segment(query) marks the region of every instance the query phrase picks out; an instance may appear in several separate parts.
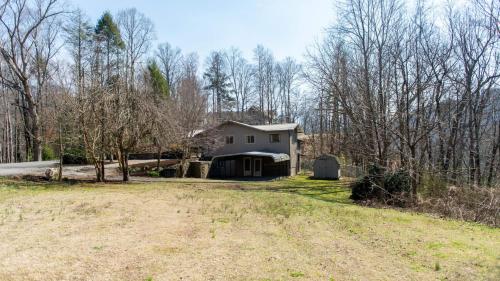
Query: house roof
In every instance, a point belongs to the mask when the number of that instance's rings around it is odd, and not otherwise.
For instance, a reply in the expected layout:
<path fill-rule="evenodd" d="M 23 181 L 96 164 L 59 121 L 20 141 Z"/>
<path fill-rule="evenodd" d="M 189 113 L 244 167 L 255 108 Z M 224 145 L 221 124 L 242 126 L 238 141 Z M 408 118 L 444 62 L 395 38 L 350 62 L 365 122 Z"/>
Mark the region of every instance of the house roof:
<path fill-rule="evenodd" d="M 255 151 L 249 151 L 251 152 L 246 152 L 230 154 L 222 155 L 215 156 L 213 159 L 220 158 L 222 158 L 234 156 L 248 156 L 267 157 L 272 158 L 274 163 L 276 163 L 290 160 L 290 158 L 288 154 L 282 153 L 274 153 Z"/>
<path fill-rule="evenodd" d="M 192 135 L 193 137 L 209 131 L 224 125 L 228 124 L 232 124 L 257 130 L 267 132 L 283 131 L 287 131 L 294 130 L 300 126 L 296 123 L 284 123 L 280 124 L 258 125 L 252 125 L 240 122 L 230 120 L 222 123 L 213 128 L 205 130 L 197 130 L 193 131 Z M 299 132 L 303 132 L 300 129 Z"/>
<path fill-rule="evenodd" d="M 294 130 L 298 127 L 298 123 L 287 123 L 279 124 L 259 125 L 251 125 L 235 121 L 227 121 L 223 123 L 220 125 L 229 124 L 234 124 L 246 127 L 252 128 L 258 130 L 267 132 L 274 131 L 285 131 Z"/>

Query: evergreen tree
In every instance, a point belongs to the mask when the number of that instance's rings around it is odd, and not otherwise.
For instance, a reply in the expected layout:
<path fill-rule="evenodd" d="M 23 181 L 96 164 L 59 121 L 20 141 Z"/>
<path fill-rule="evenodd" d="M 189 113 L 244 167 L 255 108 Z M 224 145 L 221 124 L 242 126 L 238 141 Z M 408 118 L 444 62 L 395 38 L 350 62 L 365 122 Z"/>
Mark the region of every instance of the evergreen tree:
<path fill-rule="evenodd" d="M 113 75 L 114 69 L 117 74 L 118 70 L 118 57 L 114 62 L 112 56 L 114 54 L 118 55 L 125 47 L 124 41 L 122 39 L 120 31 L 117 24 L 114 21 L 112 16 L 109 12 L 105 12 L 98 21 L 98 22 L 95 28 L 96 43 L 105 43 L 105 50 L 106 62 L 100 65 L 105 67 L 106 75 L 106 80 L 109 85 L 114 79 L 112 79 Z M 113 65 L 115 67 L 113 70 Z"/>
<path fill-rule="evenodd" d="M 204 88 L 212 91 L 212 104 L 214 112 L 218 113 L 220 118 L 223 106 L 228 107 L 228 104 L 233 100 L 229 93 L 228 87 L 230 86 L 229 77 L 226 73 L 225 68 L 224 55 L 220 52 L 212 52 L 210 56 L 207 61 L 208 68 L 204 74 L 204 78 L 207 80 L 208 85 Z"/>
<path fill-rule="evenodd" d="M 117 25 L 114 21 L 112 16 L 109 12 L 105 12 L 98 21 L 95 29 L 95 33 L 105 40 L 109 42 L 110 46 L 115 46 L 121 49 L 125 48 L 125 45 L 121 37 L 120 31 Z"/>
<path fill-rule="evenodd" d="M 162 74 L 156 62 L 154 61 L 153 61 L 149 63 L 148 68 L 151 84 L 154 93 L 163 97 L 168 97 L 169 95 L 169 87 L 167 81 L 163 75 Z"/>

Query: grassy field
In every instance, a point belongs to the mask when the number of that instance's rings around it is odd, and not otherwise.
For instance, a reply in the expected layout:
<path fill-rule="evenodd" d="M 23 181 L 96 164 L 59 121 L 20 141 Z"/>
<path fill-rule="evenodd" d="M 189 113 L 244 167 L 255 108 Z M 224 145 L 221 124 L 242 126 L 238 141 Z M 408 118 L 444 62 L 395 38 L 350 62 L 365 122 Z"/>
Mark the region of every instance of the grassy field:
<path fill-rule="evenodd" d="M 185 180 L 181 182 L 118 184 L 78 184 L 74 185 L 38 184 L 0 179 L 0 280 L 500 280 L 500 230 L 476 224 L 441 219 L 389 209 L 368 208 L 352 204 L 344 181 L 337 182 L 312 180 L 303 177 L 267 182 L 218 182 L 194 180 Z"/>

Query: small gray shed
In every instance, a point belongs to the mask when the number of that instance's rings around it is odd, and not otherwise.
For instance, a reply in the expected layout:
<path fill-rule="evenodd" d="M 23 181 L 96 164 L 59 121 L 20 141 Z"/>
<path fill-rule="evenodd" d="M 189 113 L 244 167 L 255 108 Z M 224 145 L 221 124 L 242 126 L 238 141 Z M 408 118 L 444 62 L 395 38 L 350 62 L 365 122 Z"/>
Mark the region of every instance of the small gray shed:
<path fill-rule="evenodd" d="M 325 154 L 320 156 L 315 160 L 313 165 L 314 167 L 314 178 L 325 179 L 340 179 L 340 163 L 337 157 L 333 155 Z"/>

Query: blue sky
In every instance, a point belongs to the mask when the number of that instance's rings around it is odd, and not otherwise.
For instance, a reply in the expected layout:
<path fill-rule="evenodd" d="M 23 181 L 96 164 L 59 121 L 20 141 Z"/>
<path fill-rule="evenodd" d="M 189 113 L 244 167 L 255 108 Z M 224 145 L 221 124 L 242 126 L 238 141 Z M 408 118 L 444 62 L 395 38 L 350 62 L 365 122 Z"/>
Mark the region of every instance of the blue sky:
<path fill-rule="evenodd" d="M 106 9 L 115 14 L 120 10 L 132 7 L 136 8 L 150 18 L 155 25 L 157 39 L 155 43 L 168 42 L 181 48 L 184 53 L 197 52 L 202 63 L 211 50 L 227 49 L 232 46 L 240 48 L 248 59 L 252 59 L 252 51 L 259 43 L 270 49 L 278 60 L 288 56 L 292 56 L 301 61 L 307 47 L 322 37 L 325 28 L 333 21 L 335 15 L 334 1 L 330 0 L 184 0 L 166 0 L 162 1 L 146 0 L 69 0 L 72 5 L 81 8 L 94 22 Z"/>

